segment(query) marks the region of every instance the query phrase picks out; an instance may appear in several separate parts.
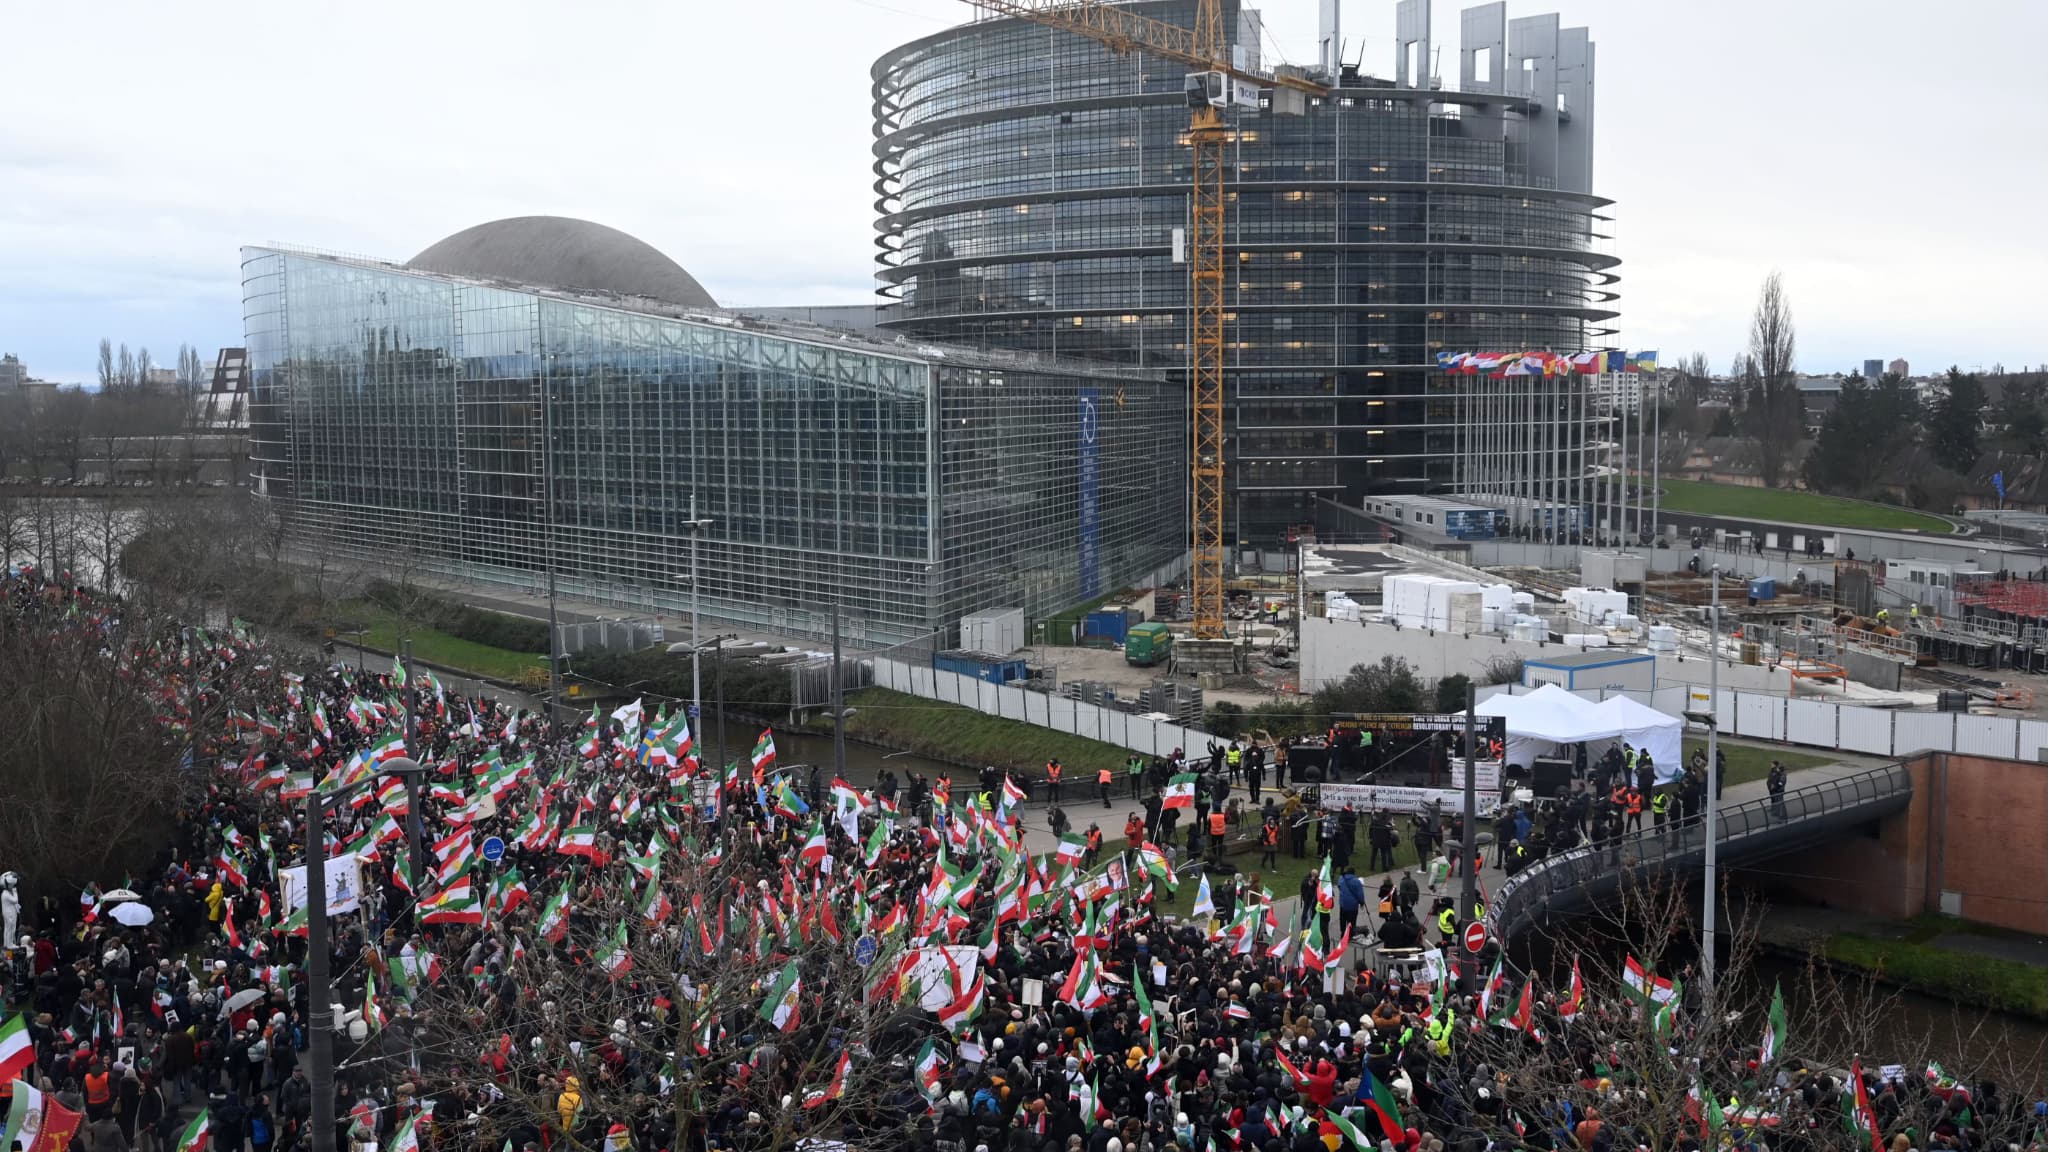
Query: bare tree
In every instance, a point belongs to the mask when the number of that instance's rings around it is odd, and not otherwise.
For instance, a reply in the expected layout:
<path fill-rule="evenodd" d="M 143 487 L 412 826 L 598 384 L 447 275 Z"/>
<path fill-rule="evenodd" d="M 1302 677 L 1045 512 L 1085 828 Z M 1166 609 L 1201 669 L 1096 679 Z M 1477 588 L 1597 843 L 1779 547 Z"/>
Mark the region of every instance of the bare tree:
<path fill-rule="evenodd" d="M 1780 273 L 1774 270 L 1765 280 L 1751 322 L 1748 359 L 1755 376 L 1746 410 L 1750 422 L 1749 433 L 1757 440 L 1761 478 L 1766 487 L 1779 488 L 1794 445 L 1803 437 L 1803 410 L 1793 373 L 1796 355 L 1796 331 Z"/>
<path fill-rule="evenodd" d="M 137 385 L 136 360 L 125 342 L 119 346 L 116 374 L 117 389 L 121 391 L 132 391 Z"/>
<path fill-rule="evenodd" d="M 147 347 L 143 345 L 137 353 L 136 366 L 135 387 L 140 390 L 148 390 L 150 386 L 149 378 L 154 366 L 151 355 Z"/>
<path fill-rule="evenodd" d="M 111 342 L 103 336 L 98 343 L 98 381 L 100 394 L 106 394 L 114 390 L 119 385 Z"/>

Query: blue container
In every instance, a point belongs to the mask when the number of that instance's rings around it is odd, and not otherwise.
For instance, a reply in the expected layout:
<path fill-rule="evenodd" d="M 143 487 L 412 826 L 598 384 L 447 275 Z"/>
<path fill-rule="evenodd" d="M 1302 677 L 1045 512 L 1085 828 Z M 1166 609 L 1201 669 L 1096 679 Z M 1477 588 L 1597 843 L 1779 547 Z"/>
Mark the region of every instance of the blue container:
<path fill-rule="evenodd" d="M 1749 582 L 1748 594 L 1750 598 L 1759 601 L 1775 599 L 1775 578 L 1768 577 L 1754 579 Z"/>
<path fill-rule="evenodd" d="M 990 683 L 1003 684 L 1024 679 L 1028 676 L 1024 659 L 1001 658 L 969 652 L 948 651 L 935 654 L 932 662 L 935 669 L 967 676 Z"/>
<path fill-rule="evenodd" d="M 1096 609 L 1083 619 L 1082 637 L 1099 637 L 1113 641 L 1116 645 L 1121 646 L 1127 641 L 1130 624 L 1142 621 L 1141 617 L 1125 607 Z"/>

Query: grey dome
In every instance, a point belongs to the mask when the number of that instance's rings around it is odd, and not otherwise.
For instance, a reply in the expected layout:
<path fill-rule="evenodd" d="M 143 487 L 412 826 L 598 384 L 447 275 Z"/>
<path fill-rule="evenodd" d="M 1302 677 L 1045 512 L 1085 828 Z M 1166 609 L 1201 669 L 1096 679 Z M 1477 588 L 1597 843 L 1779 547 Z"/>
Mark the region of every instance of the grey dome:
<path fill-rule="evenodd" d="M 420 252 L 406 266 L 422 271 L 503 280 L 544 287 L 593 290 L 644 297 L 688 307 L 717 308 L 715 301 L 685 269 L 655 248 L 624 232 L 585 220 L 551 216 L 530 216 L 496 220 L 455 233 Z"/>

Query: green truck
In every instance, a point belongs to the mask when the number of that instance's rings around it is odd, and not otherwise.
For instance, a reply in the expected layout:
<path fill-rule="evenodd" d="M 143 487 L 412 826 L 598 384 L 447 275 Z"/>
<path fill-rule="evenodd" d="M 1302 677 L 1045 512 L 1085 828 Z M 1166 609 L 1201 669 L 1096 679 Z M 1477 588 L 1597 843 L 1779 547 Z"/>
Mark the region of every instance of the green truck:
<path fill-rule="evenodd" d="M 1124 649 L 1128 665 L 1149 666 L 1163 663 L 1170 658 L 1173 646 L 1173 636 L 1166 625 L 1158 622 L 1146 622 L 1133 625 L 1129 628 Z"/>

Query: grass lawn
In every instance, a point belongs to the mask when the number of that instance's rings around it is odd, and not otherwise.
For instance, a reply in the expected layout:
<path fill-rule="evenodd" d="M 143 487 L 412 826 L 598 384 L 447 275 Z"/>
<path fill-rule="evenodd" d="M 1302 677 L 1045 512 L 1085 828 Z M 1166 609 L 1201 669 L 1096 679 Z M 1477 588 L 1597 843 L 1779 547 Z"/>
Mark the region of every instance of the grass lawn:
<path fill-rule="evenodd" d="M 1829 937 L 1826 955 L 1836 962 L 1876 974 L 1904 986 L 1933 995 L 1954 998 L 2039 1018 L 2048 1018 L 2048 969 L 2027 963 L 1936 946 L 1935 938 L 1950 933 L 2000 935 L 1994 930 L 1938 916 L 1923 916 L 1914 921 L 1914 929 L 1903 941 L 1852 935 Z"/>
<path fill-rule="evenodd" d="M 939 702 L 883 688 L 866 688 L 848 695 L 847 703 L 858 711 L 847 720 L 848 734 L 896 749 L 1024 772 L 1036 777 L 1049 759 L 1058 758 L 1064 766 L 1064 789 L 1077 819 L 1088 807 L 1074 797 L 1094 797 L 1096 770 L 1107 765 L 1115 774 L 1117 794 L 1124 791 L 1124 766 L 1130 753 L 1123 748 L 1017 721 L 994 717 L 966 707 Z"/>
<path fill-rule="evenodd" d="M 1315 838 L 1312 831 L 1308 843 L 1309 855 L 1299 861 L 1289 854 L 1284 837 L 1276 865 L 1270 869 L 1260 869 L 1261 852 L 1256 846 L 1225 856 L 1238 869 L 1240 889 L 1265 886 L 1278 900 L 1298 896 L 1303 876 L 1321 871 L 1322 858 L 1314 853 Z M 1190 915 L 1200 886 L 1201 868 L 1194 864 L 1187 864 L 1178 868 L 1179 889 L 1171 896 L 1163 896 L 1157 908 L 1160 914 Z M 1419 868 L 1413 843 L 1406 840 L 1407 825 L 1397 822 L 1405 840 L 1395 851 L 1396 862 L 1405 869 Z M 1106 834 L 1103 849 L 1105 859 L 1124 849 L 1125 842 L 1120 837 L 1112 841 Z M 1369 903 L 1377 894 L 1377 882 L 1360 870 L 1361 879 L 1367 880 L 1367 895 Z M 1184 850 L 1186 825 L 1184 821 L 1175 831 L 1176 844 Z M 1353 868 L 1362 868 L 1364 856 L 1354 857 Z M 1359 842 L 1364 851 L 1364 833 L 1361 829 Z"/>
<path fill-rule="evenodd" d="M 518 682 L 532 670 L 546 671 L 546 655 L 519 653 L 472 642 L 414 624 L 409 633 L 415 657 L 424 662 L 495 680 Z M 387 610 L 375 604 L 360 602 L 349 606 L 345 613 L 368 630 L 360 639 L 364 648 L 391 653 L 399 652 L 400 645 L 400 622 Z M 357 637 L 339 633 L 336 638 L 337 650 L 356 641 Z"/>
<path fill-rule="evenodd" d="M 1661 508 L 1676 512 L 1747 517 L 1798 524 L 1870 530 L 1913 530 L 1942 534 L 1952 533 L 1952 525 L 1943 519 L 1903 508 L 1812 493 L 1664 478 Z"/>
<path fill-rule="evenodd" d="M 1721 745 L 1727 760 L 1727 779 L 1724 786 L 1765 779 L 1772 759 L 1778 759 L 1791 772 L 1834 762 L 1834 757 L 1800 752 L 1782 748 L 1756 747 L 1729 742 Z M 1695 749 L 1705 750 L 1705 738 L 1687 737 L 1684 742 L 1683 753 L 1688 764 Z"/>

